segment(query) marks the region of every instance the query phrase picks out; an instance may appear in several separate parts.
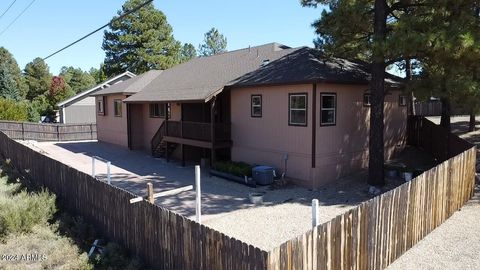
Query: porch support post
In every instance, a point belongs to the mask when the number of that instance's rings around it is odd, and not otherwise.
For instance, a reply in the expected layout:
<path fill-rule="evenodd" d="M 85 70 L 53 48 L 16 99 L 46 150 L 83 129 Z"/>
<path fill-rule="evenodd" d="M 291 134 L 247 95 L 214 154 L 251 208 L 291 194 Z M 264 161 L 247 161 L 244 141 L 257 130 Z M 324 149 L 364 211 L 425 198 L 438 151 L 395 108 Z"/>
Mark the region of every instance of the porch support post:
<path fill-rule="evenodd" d="M 181 113 L 180 120 L 180 137 L 183 138 L 183 107 L 183 103 L 180 103 L 180 109 Z M 181 163 L 182 167 L 185 167 L 185 157 L 184 144 L 182 144 L 180 145 L 181 149 Z"/>
<path fill-rule="evenodd" d="M 211 124 L 210 129 L 211 127 L 211 160 L 210 158 L 211 164 L 211 166 L 212 168 L 216 160 L 215 149 L 215 113 L 216 97 L 213 97 L 211 101 L 210 116 Z"/>
<path fill-rule="evenodd" d="M 168 136 L 168 103 L 165 103 L 164 109 L 164 113 L 165 117 L 164 116 L 165 126 L 165 136 Z M 167 162 L 169 162 L 169 154 L 168 152 L 169 146 L 168 142 L 165 142 L 165 157 Z"/>

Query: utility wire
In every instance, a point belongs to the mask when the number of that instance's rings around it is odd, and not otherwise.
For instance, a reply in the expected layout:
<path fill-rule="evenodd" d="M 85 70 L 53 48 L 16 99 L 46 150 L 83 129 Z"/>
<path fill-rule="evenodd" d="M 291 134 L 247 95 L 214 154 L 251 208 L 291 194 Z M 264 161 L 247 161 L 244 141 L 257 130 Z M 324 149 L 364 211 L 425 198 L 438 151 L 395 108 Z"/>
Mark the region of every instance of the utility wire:
<path fill-rule="evenodd" d="M 15 18 L 1 33 L 0 31 L 0 35 L 1 37 L 3 33 L 4 33 L 19 19 L 33 4 L 36 0 L 32 0 L 25 9 L 23 9 L 21 13 L 15 17 Z"/>
<path fill-rule="evenodd" d="M 7 8 L 0 16 L 0 19 L 6 14 L 15 3 L 17 0 L 14 0 Z"/>
<path fill-rule="evenodd" d="M 83 40 L 99 31 L 117 21 L 122 19 L 126 16 L 137 11 L 147 5 L 154 1 L 152 0 L 147 0 L 147 1 L 131 10 L 123 14 L 118 17 L 111 20 L 111 21 L 104 25 L 98 28 L 84 36 L 71 43 L 64 47 L 58 50 L 44 58 L 42 59 L 45 60 L 57 54 L 70 47 Z"/>

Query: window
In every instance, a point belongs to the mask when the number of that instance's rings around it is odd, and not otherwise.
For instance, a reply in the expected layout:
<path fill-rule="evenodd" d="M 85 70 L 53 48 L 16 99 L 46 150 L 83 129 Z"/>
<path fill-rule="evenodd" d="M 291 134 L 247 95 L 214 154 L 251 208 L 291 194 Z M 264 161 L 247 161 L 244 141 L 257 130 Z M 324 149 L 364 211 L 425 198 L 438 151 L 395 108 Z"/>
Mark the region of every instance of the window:
<path fill-rule="evenodd" d="M 289 125 L 303 126 L 307 126 L 307 96 L 306 92 L 301 94 L 289 94 Z"/>
<path fill-rule="evenodd" d="M 405 95 L 399 95 L 399 106 L 407 106 L 407 96 Z"/>
<path fill-rule="evenodd" d="M 100 115 L 105 115 L 104 101 L 104 97 L 101 97 L 97 99 L 97 114 Z"/>
<path fill-rule="evenodd" d="M 364 107 L 368 107 L 371 106 L 371 95 L 367 93 L 365 95 L 364 93 L 363 100 L 363 105 Z"/>
<path fill-rule="evenodd" d="M 260 95 L 252 95 L 251 98 L 251 117 L 262 117 L 262 96 Z"/>
<path fill-rule="evenodd" d="M 321 93 L 321 101 L 320 99 L 321 107 L 320 118 L 320 122 L 322 126 L 326 126 L 335 125 L 336 123 L 336 94 L 334 93 Z"/>
<path fill-rule="evenodd" d="M 149 104 L 149 114 L 151 118 L 160 118 L 158 117 L 164 118 L 165 116 L 165 104 L 163 103 L 152 103 L 154 104 Z"/>
<path fill-rule="evenodd" d="M 117 117 L 121 117 L 122 115 L 122 101 L 119 99 L 115 99 L 114 102 L 114 116 Z"/>

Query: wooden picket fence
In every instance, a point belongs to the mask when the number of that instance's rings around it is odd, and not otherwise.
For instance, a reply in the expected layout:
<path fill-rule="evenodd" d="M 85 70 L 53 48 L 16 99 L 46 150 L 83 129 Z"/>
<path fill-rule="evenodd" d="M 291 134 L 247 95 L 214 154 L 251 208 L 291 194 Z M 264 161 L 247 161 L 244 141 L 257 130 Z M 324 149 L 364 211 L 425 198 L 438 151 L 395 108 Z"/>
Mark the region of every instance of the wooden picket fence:
<path fill-rule="evenodd" d="M 108 239 L 115 241 L 142 258 L 148 266 L 154 269 L 266 269 L 266 264 L 268 253 L 195 222 L 162 207 L 144 201 L 130 205 L 129 199 L 138 197 L 127 191 L 108 184 L 33 150 L 28 147 L 9 138 L 0 131 L 0 154 L 9 159 L 16 168 L 40 185 L 46 187 L 52 192 L 56 194 L 62 207 L 74 213 L 81 215 Z"/>
<path fill-rule="evenodd" d="M 23 140 L 48 141 L 65 141 L 88 140 L 96 140 L 97 136 L 96 123 L 74 124 L 52 124 L 40 123 L 26 122 L 4 121 L 0 121 L 0 130 L 6 134 L 12 139 Z"/>
<path fill-rule="evenodd" d="M 446 135 L 422 118 L 409 118 L 408 142 L 431 152 L 442 163 L 410 181 L 392 190 L 365 202 L 328 222 L 324 223 L 268 252 L 239 241 L 172 212 L 160 206 L 144 201 L 130 205 L 129 200 L 136 197 L 132 193 L 107 184 L 16 142 L 0 132 L 0 153 L 30 178 L 55 193 L 65 208 L 83 216 L 108 238 L 117 242 L 144 259 L 147 265 L 154 269 L 332 269 L 383 269 L 447 219 L 470 199 L 474 190 L 476 151 L 474 146 L 450 134 Z M 441 148 L 444 144 L 449 144 L 449 148 Z"/>
<path fill-rule="evenodd" d="M 399 257 L 447 219 L 470 199 L 474 192 L 476 148 L 467 142 L 443 130 L 424 118 L 418 117 L 409 119 L 409 142 L 430 152 L 438 159 L 444 161 L 437 166 L 406 183 L 392 190 L 363 203 L 330 221 L 316 227 L 304 234 L 281 245 L 269 253 L 267 269 L 383 269 Z"/>

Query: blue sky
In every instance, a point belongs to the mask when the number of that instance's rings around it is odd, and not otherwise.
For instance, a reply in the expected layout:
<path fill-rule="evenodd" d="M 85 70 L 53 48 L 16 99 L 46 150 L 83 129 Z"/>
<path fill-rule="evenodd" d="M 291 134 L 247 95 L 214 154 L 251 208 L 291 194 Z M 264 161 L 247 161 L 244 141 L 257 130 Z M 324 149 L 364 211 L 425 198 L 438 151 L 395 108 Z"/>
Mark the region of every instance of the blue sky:
<path fill-rule="evenodd" d="M 168 21 L 173 28 L 174 37 L 183 43 L 188 42 L 194 44 L 196 48 L 202 42 L 204 33 L 208 31 L 211 27 L 215 27 L 228 38 L 228 51 L 271 42 L 277 42 L 294 47 L 299 46 L 313 46 L 314 30 L 310 25 L 314 20 L 320 17 L 321 9 L 305 8 L 300 5 L 299 0 L 253 0 L 233 1 L 207 0 L 201 1 L 195 0 L 173 1 L 155 0 L 154 5 L 166 14 Z M 95 29 L 109 21 L 121 7 L 125 0 L 36 0 L 32 6 L 5 32 L 0 37 L 0 45 L 8 49 L 14 56 L 23 70 L 24 65 L 37 57 L 44 57 Z M 62 66 L 73 66 L 88 70 L 91 67 L 98 67 L 103 60 L 104 56 L 101 46 L 103 35 L 102 31 L 46 61 L 52 73 L 57 73 Z M 18 0 L 0 21 L 0 33 L 29 4 L 32 0 Z M 1 15 L 13 0 L 1 0 L 0 5 L 0 15 Z"/>

